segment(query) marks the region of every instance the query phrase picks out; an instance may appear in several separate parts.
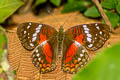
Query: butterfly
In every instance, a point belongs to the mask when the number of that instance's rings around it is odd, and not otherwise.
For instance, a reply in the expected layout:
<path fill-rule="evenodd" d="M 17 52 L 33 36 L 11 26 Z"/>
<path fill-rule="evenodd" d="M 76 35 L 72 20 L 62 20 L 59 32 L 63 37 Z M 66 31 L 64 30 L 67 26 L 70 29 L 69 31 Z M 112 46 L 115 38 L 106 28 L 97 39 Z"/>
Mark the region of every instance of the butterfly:
<path fill-rule="evenodd" d="M 88 51 L 94 51 L 102 47 L 104 44 L 108 39 L 110 35 L 110 27 L 109 29 L 108 25 L 99 23 L 83 24 L 74 26 L 68 29 L 64 32 L 64 30 L 62 26 L 59 28 L 59 31 L 49 25 L 45 24 L 41 24 L 33 22 L 26 22 L 21 24 L 20 24 L 17 29 L 17 33 L 18 37 L 21 42 L 22 45 L 26 50 L 31 51 L 32 51 L 32 55 L 31 57 L 32 59 L 32 63 L 39 69 L 40 73 L 46 73 L 55 70 L 56 66 L 56 61 L 60 59 L 57 58 L 61 58 L 61 68 L 62 68 L 64 72 L 73 73 L 75 73 L 79 71 L 79 69 L 80 69 L 87 64 L 90 59 Z"/>

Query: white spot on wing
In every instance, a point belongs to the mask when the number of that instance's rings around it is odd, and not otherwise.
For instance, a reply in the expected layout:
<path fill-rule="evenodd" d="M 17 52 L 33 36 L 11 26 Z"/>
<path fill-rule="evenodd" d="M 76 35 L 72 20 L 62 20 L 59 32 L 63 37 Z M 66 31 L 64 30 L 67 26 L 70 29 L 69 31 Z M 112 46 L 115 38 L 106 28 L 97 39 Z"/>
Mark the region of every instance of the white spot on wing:
<path fill-rule="evenodd" d="M 41 30 L 36 30 L 36 33 L 39 33 L 40 31 Z"/>
<path fill-rule="evenodd" d="M 24 34 L 26 34 L 26 31 L 24 31 Z"/>
<path fill-rule="evenodd" d="M 92 35 L 91 34 L 87 34 L 88 37 L 92 37 Z"/>
<path fill-rule="evenodd" d="M 39 45 L 43 45 L 47 43 L 47 39 L 46 41 L 43 42 Z"/>
<path fill-rule="evenodd" d="M 81 44 L 79 42 L 75 41 L 74 42 L 77 46 L 81 46 Z"/>
<path fill-rule="evenodd" d="M 98 26 L 97 22 L 95 25 L 96 26 Z"/>
<path fill-rule="evenodd" d="M 83 53 L 86 51 L 83 49 L 82 52 Z"/>
<path fill-rule="evenodd" d="M 28 30 L 30 27 L 30 25 L 28 25 L 27 28 Z"/>
<path fill-rule="evenodd" d="M 80 59 L 82 58 L 78 58 L 78 61 L 82 60 Z"/>
<path fill-rule="evenodd" d="M 30 33 L 27 34 L 30 35 Z"/>
<path fill-rule="evenodd" d="M 98 35 L 97 33 L 96 36 Z"/>
<path fill-rule="evenodd" d="M 40 23 L 39 25 L 36 29 L 36 30 L 40 30 L 42 26 Z"/>
<path fill-rule="evenodd" d="M 85 31 L 85 33 L 89 33 L 89 31 Z"/>
<path fill-rule="evenodd" d="M 94 38 L 97 39 L 97 37 Z"/>
<path fill-rule="evenodd" d="M 34 32 L 33 37 L 37 36 L 37 33 L 35 33 Z"/>
<path fill-rule="evenodd" d="M 100 30 L 99 26 L 95 27 L 99 30 Z"/>
<path fill-rule="evenodd" d="M 40 59 L 42 58 L 38 58 L 38 61 L 42 60 Z"/>
<path fill-rule="evenodd" d="M 35 45 L 32 43 L 30 43 L 30 46 L 33 47 Z"/>
<path fill-rule="evenodd" d="M 31 23 L 30 21 L 29 25 L 33 24 Z"/>
<path fill-rule="evenodd" d="M 86 27 L 88 26 L 85 24 L 83 24 L 84 29 Z"/>
<path fill-rule="evenodd" d="M 37 48 L 36 53 L 38 53 L 38 49 Z"/>
<path fill-rule="evenodd" d="M 83 57 L 83 54 L 80 54 L 81 57 Z"/>
<path fill-rule="evenodd" d="M 85 27 L 84 29 L 85 31 L 89 31 L 89 29 Z"/>
<path fill-rule="evenodd" d="M 102 34 L 102 31 L 100 31 L 100 34 Z"/>
<path fill-rule="evenodd" d="M 92 47 L 93 45 L 94 44 L 89 44 L 88 47 Z"/>
<path fill-rule="evenodd" d="M 36 40 L 37 38 L 38 37 L 33 37 L 32 40 L 32 42 Z"/>
<path fill-rule="evenodd" d="M 36 56 L 39 57 L 40 54 L 38 52 Z"/>
<path fill-rule="evenodd" d="M 91 38 L 87 37 L 87 41 L 90 42 L 91 42 Z"/>

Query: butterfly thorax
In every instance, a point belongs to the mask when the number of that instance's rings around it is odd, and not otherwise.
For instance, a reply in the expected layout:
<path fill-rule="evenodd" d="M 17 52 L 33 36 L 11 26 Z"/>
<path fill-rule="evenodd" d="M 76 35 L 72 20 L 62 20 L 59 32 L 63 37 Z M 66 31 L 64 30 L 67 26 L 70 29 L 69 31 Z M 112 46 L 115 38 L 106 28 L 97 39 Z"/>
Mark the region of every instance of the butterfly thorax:
<path fill-rule="evenodd" d="M 62 25 L 59 29 L 58 36 L 58 54 L 57 54 L 60 59 L 62 55 L 63 42 L 64 36 L 64 30 Z"/>

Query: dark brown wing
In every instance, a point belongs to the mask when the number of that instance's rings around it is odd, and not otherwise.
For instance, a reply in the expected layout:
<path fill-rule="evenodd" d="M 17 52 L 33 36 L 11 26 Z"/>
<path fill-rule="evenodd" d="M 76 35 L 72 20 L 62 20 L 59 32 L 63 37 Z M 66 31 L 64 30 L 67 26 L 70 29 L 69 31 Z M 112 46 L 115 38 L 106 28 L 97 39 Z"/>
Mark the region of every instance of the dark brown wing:
<path fill-rule="evenodd" d="M 76 72 L 82 67 L 89 61 L 89 55 L 86 49 L 91 50 L 96 50 L 103 46 L 106 41 L 109 37 L 110 30 L 108 26 L 104 24 L 96 23 L 92 23 L 94 24 L 88 24 L 78 25 L 71 28 L 66 31 L 65 31 L 64 35 L 63 48 L 62 66 L 64 72 L 65 71 L 70 73 L 74 73 Z"/>
<path fill-rule="evenodd" d="M 49 72 L 55 69 L 56 63 L 55 65 L 56 57 L 56 48 L 55 50 L 57 36 L 55 35 L 57 35 L 57 31 L 52 27 L 48 25 L 44 24 L 35 23 L 31 22 L 25 22 L 27 23 L 23 23 L 18 26 L 17 33 L 23 47 L 28 50 L 33 50 L 32 54 L 31 58 L 32 56 L 32 62 L 40 71 L 40 73 L 44 73 Z"/>
<path fill-rule="evenodd" d="M 54 36 L 55 36 L 57 32 L 54 28 L 50 26 L 45 24 L 41 24 L 32 22 L 25 22 L 27 23 L 23 23 L 18 26 L 17 30 L 17 34 L 20 40 L 23 47 L 28 50 L 32 50 L 41 43 L 46 40 L 48 40 Z"/>

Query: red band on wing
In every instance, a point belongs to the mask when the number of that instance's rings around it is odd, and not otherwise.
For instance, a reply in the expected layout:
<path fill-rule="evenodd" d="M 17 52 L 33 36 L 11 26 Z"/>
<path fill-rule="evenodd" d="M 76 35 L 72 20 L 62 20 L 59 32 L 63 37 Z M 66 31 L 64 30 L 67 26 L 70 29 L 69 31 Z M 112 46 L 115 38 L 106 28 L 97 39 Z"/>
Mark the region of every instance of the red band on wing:
<path fill-rule="evenodd" d="M 75 34 L 75 27 L 73 30 L 73 34 Z"/>
<path fill-rule="evenodd" d="M 44 34 L 40 34 L 40 39 L 39 43 L 41 43 L 46 40 L 47 40 L 46 36 Z"/>
<path fill-rule="evenodd" d="M 48 36 L 50 33 L 50 29 L 48 27 Z"/>
<path fill-rule="evenodd" d="M 75 38 L 75 40 L 81 44 L 83 43 L 83 34 L 79 35 L 78 34 Z"/>
<path fill-rule="evenodd" d="M 52 53 L 50 45 L 47 43 L 43 46 L 43 53 L 45 54 L 46 58 L 46 59 L 50 64 L 52 61 Z"/>
<path fill-rule="evenodd" d="M 52 53 L 50 45 L 47 43 L 43 46 L 43 53 L 45 54 L 46 58 L 46 59 L 50 64 L 52 60 Z M 46 36 L 44 34 L 40 34 L 40 39 L 39 43 L 41 43 L 46 40 L 47 40 Z"/>
<path fill-rule="evenodd" d="M 76 53 L 78 48 L 77 47 L 75 43 L 72 43 L 70 47 L 68 48 L 65 58 L 66 56 L 65 63 L 67 63 L 72 60 L 73 57 Z"/>
<path fill-rule="evenodd" d="M 44 32 L 42 33 L 45 33 L 45 29 L 41 30 Z"/>
<path fill-rule="evenodd" d="M 79 27 L 79 34 L 81 34 L 80 29 Z"/>

